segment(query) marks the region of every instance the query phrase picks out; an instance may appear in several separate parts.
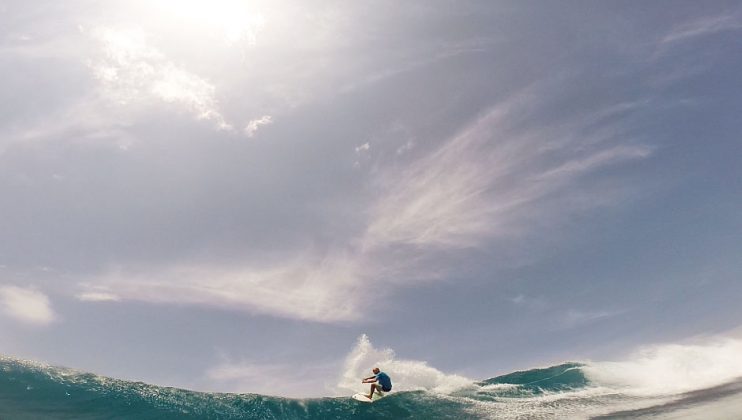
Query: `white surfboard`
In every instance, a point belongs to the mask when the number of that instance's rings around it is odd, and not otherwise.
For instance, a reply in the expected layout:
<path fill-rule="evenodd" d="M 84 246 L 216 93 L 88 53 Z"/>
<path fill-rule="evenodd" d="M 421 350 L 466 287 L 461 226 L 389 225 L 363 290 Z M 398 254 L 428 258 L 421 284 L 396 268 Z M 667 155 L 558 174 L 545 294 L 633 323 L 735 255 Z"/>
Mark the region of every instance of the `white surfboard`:
<path fill-rule="evenodd" d="M 371 403 L 374 402 L 370 399 L 369 399 L 367 395 L 363 393 L 357 393 L 353 395 L 352 398 L 358 401 L 367 403 Z"/>
<path fill-rule="evenodd" d="M 374 393 L 373 398 L 373 400 L 368 398 L 366 393 L 357 393 L 352 396 L 353 400 L 354 399 L 361 402 L 367 403 L 371 403 L 383 397 L 385 395 L 379 395 L 378 393 Z"/>

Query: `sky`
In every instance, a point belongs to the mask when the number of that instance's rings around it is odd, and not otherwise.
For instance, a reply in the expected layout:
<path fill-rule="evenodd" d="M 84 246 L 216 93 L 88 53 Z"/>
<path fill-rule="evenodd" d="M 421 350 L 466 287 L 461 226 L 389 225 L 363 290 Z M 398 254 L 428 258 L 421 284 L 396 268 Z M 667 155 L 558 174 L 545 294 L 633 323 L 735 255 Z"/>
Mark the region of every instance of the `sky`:
<path fill-rule="evenodd" d="M 403 360 L 431 383 L 476 379 L 564 361 L 617 359 L 645 346 L 724 334 L 742 325 L 742 164 L 742 48 L 742 3 L 718 1 L 597 2 L 473 1 L 233 1 L 2 1 L 0 6 L 0 353 L 127 379 L 207 391 L 249 392 L 294 396 L 335 395 L 371 362 Z"/>

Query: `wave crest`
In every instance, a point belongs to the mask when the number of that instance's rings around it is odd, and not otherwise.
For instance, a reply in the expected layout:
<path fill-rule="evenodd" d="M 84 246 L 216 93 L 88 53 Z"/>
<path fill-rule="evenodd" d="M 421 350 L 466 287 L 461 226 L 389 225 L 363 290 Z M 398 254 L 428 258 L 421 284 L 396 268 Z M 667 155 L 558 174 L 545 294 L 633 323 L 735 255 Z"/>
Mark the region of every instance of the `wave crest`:
<path fill-rule="evenodd" d="M 682 345 L 678 344 L 658 345 L 641 349 L 625 361 L 613 362 L 593 362 L 586 365 L 583 370 L 590 381 L 605 386 L 618 389 L 625 393 L 639 396 L 676 394 L 715 386 L 730 382 L 742 376 L 742 340 L 730 338 L 715 338 L 703 344 Z"/>
<path fill-rule="evenodd" d="M 425 390 L 440 393 L 448 393 L 458 389 L 472 385 L 473 380 L 459 375 L 445 373 L 428 365 L 425 361 L 405 360 L 398 360 L 393 350 L 388 348 L 382 349 L 374 348 L 369 338 L 364 334 L 359 337 L 354 347 L 346 357 L 336 391 L 338 395 L 345 395 L 367 389 L 369 385 L 360 385 L 360 378 L 371 376 L 370 368 L 377 367 L 390 375 L 395 391 Z"/>

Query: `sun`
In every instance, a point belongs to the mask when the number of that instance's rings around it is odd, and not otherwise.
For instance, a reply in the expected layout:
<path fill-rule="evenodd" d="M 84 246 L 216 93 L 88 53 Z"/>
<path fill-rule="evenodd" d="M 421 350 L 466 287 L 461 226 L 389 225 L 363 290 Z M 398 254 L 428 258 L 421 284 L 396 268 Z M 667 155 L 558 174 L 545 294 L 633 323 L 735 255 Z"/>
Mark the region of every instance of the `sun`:
<path fill-rule="evenodd" d="M 191 32 L 203 33 L 220 37 L 228 44 L 233 44 L 239 42 L 246 42 L 250 44 L 255 44 L 257 35 L 265 25 L 265 18 L 263 14 L 256 11 L 249 2 L 237 0 L 155 0 L 148 4 L 149 8 L 154 8 L 159 15 L 170 20 L 177 20 Z"/>

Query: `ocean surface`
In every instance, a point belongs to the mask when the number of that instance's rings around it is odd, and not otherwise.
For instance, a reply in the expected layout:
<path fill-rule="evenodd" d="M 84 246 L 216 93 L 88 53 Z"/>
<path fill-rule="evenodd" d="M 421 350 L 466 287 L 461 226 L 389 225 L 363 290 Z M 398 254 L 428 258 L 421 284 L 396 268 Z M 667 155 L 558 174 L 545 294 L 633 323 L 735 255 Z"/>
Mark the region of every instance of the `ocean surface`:
<path fill-rule="evenodd" d="M 297 399 L 251 394 L 207 393 L 119 380 L 2 356 L 0 360 L 0 419 L 351 419 L 587 419 L 591 418 L 610 419 L 742 419 L 742 380 L 736 380 L 700 389 L 678 391 L 675 387 L 655 387 L 663 378 L 648 382 L 654 386 L 630 387 L 620 386 L 610 379 L 612 367 L 575 363 L 567 363 L 545 368 L 516 372 L 469 384 L 447 392 L 422 390 L 394 392 L 372 404 L 359 403 L 348 397 Z"/>

